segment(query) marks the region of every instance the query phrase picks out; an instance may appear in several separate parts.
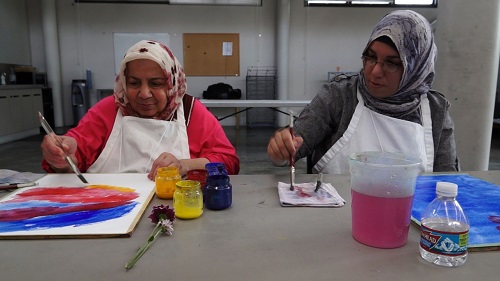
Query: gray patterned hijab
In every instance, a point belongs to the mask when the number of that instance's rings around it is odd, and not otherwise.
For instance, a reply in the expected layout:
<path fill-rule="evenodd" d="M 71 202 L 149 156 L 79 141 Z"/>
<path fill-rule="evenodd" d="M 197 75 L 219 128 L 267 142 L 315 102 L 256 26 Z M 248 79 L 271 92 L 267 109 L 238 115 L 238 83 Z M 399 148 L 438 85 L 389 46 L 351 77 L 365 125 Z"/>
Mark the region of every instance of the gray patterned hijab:
<path fill-rule="evenodd" d="M 372 110 L 385 115 L 396 118 L 410 121 L 421 124 L 421 116 L 419 108 L 421 99 L 421 95 L 426 93 L 430 90 L 434 77 L 434 65 L 437 55 L 437 48 L 434 42 L 432 30 L 428 21 L 422 16 L 414 11 L 406 10 L 399 10 L 390 13 L 383 17 L 375 27 L 363 52 L 364 54 L 372 42 L 379 37 L 386 36 L 392 40 L 398 51 L 403 64 L 404 70 L 397 92 L 392 96 L 380 99 L 371 96 L 367 88 L 362 69 L 360 75 L 359 90 L 365 101 L 365 105 Z"/>

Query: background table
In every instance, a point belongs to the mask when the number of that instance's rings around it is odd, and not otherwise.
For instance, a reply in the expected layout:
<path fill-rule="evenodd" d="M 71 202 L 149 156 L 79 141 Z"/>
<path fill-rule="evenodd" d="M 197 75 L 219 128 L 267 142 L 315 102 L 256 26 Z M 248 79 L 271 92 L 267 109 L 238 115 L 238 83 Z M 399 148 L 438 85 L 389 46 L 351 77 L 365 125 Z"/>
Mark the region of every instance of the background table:
<path fill-rule="evenodd" d="M 242 100 L 238 99 L 230 100 L 203 99 L 199 101 L 208 108 L 225 108 L 234 108 L 235 112 L 231 114 L 216 118 L 220 121 L 232 116 L 236 115 L 236 129 L 239 129 L 240 123 L 239 114 L 252 108 L 257 107 L 266 108 L 270 108 L 284 114 L 289 114 L 288 112 L 284 112 L 278 109 L 280 107 L 303 107 L 309 104 L 311 100 Z"/>
<path fill-rule="evenodd" d="M 230 209 L 219 211 L 206 210 L 200 218 L 193 220 L 177 220 L 174 226 L 174 235 L 169 237 L 160 237 L 132 269 L 127 272 L 124 268 L 124 264 L 147 238 L 154 226 L 147 217 L 153 205 L 164 204 L 172 205 L 171 201 L 154 199 L 141 220 L 132 238 L 34 240 L 0 240 L 0 280 L 11 280 L 279 280 L 454 280 L 498 280 L 497 268 L 500 263 L 500 251 L 472 252 L 464 265 L 457 268 L 444 268 L 429 263 L 420 258 L 418 249 L 419 231 L 415 226 L 411 226 L 407 245 L 394 249 L 377 249 L 360 244 L 351 237 L 350 195 L 349 176 L 345 175 L 335 176 L 325 175 L 325 181 L 333 184 L 348 203 L 341 208 L 280 207 L 277 192 L 277 181 L 287 181 L 287 176 L 263 175 L 231 176 L 233 188 L 233 205 Z M 500 183 L 500 171 L 468 173 L 474 176 L 496 183 Z M 297 183 L 315 181 L 316 175 L 297 175 Z"/>

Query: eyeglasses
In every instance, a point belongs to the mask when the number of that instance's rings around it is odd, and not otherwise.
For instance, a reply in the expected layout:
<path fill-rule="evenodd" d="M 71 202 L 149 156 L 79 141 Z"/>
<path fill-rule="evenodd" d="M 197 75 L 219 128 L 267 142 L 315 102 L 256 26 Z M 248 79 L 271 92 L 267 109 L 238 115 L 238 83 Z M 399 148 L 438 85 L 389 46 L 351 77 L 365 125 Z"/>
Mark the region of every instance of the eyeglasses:
<path fill-rule="evenodd" d="M 393 63 L 388 61 L 380 62 L 378 62 L 376 58 L 369 56 L 362 56 L 363 63 L 364 67 L 375 67 L 376 63 L 380 63 L 382 68 L 384 72 L 393 73 L 395 73 L 398 69 L 402 68 L 402 65 Z"/>

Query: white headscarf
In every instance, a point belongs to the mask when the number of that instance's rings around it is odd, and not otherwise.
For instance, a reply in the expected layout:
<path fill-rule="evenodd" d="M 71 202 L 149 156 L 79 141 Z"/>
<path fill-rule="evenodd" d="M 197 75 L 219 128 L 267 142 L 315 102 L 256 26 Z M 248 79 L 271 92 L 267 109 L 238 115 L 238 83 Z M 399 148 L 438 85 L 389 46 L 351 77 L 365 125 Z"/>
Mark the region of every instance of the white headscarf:
<path fill-rule="evenodd" d="M 434 67 L 437 54 L 437 48 L 435 44 L 431 27 L 428 21 L 422 15 L 410 10 L 399 10 L 390 13 L 383 17 L 375 27 L 363 52 L 364 54 L 372 42 L 379 37 L 386 36 L 394 43 L 400 56 L 404 69 L 398 90 L 394 95 L 386 98 L 375 98 L 370 94 L 366 84 L 362 69 L 360 76 L 359 90 L 363 97 L 368 108 L 385 115 L 418 123 L 421 123 L 419 108 L 421 96 L 429 91 L 434 78 Z"/>
<path fill-rule="evenodd" d="M 116 78 L 114 86 L 114 93 L 115 101 L 119 106 L 123 116 L 139 116 L 131 107 L 127 98 L 126 91 L 126 79 L 125 74 L 127 63 L 134 60 L 141 59 L 146 59 L 154 61 L 161 67 L 164 72 L 168 84 L 167 97 L 167 104 L 165 110 L 153 118 L 156 119 L 165 120 L 170 119 L 179 106 L 186 91 L 186 80 L 184 72 L 180 64 L 171 51 L 164 45 L 158 42 L 150 40 L 142 40 L 128 49 L 121 63 L 119 72 Z"/>

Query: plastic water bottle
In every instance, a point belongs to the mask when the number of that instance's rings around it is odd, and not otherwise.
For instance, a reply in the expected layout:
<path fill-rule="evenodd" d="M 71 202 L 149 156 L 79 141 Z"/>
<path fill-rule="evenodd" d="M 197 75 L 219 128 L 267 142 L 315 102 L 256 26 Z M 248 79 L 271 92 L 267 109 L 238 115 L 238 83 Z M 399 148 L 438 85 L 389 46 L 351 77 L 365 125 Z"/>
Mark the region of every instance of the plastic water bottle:
<path fill-rule="evenodd" d="M 456 184 L 447 182 L 438 182 L 436 185 L 436 193 L 437 197 L 429 204 L 422 215 L 421 224 L 420 254 L 423 259 L 440 266 L 451 267 L 459 266 L 465 263 L 468 253 L 467 246 L 468 248 L 469 222 L 460 205 L 456 200 L 458 192 L 458 187 Z"/>

